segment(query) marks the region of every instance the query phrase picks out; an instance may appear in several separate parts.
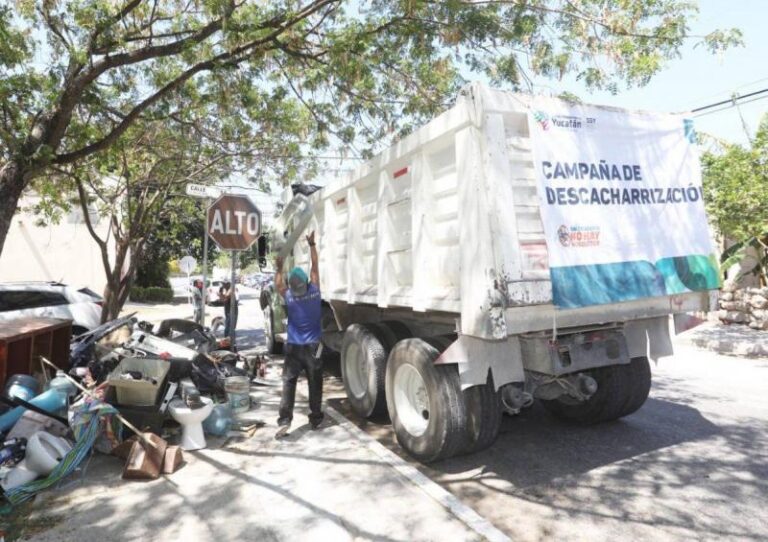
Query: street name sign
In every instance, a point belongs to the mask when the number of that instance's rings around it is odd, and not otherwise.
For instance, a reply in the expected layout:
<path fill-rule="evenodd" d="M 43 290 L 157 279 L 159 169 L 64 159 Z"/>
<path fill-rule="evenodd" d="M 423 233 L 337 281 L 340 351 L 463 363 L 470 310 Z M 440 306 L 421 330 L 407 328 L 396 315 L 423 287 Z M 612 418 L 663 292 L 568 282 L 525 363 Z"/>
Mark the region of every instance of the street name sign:
<path fill-rule="evenodd" d="M 220 197 L 207 209 L 207 232 L 221 250 L 247 250 L 257 240 L 261 233 L 261 213 L 248 196 L 228 194 Z"/>
<path fill-rule="evenodd" d="M 221 194 L 221 189 L 213 186 L 209 186 L 190 183 L 186 184 L 186 194 L 192 197 L 199 198 L 208 198 L 213 199 L 218 198 Z"/>

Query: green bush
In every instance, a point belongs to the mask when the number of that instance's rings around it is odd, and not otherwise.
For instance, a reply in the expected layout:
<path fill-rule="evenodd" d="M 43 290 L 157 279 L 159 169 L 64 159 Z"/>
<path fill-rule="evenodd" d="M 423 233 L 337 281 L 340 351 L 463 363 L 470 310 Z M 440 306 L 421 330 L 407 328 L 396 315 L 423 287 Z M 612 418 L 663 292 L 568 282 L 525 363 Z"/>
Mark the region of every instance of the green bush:
<path fill-rule="evenodd" d="M 168 280 L 169 270 L 169 265 L 168 261 L 163 259 L 150 257 L 145 254 L 138 264 L 135 282 L 136 285 L 144 288 L 158 287 L 163 288 L 170 288 L 170 284 Z"/>
<path fill-rule="evenodd" d="M 131 289 L 130 297 L 132 301 L 139 302 L 150 302 L 169 303 L 173 301 L 174 297 L 173 288 L 149 287 L 145 288 L 138 286 L 133 286 Z"/>

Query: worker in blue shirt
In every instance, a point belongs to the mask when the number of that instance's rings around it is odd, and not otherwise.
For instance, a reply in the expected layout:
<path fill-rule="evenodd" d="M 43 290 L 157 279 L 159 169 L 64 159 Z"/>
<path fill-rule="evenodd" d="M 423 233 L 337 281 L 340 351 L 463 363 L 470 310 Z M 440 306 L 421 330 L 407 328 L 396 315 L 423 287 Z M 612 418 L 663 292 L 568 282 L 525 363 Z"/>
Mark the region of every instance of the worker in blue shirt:
<path fill-rule="evenodd" d="M 279 293 L 284 298 L 287 315 L 287 342 L 285 346 L 285 359 L 283 369 L 283 386 L 278 421 L 279 429 L 274 437 L 279 438 L 287 435 L 292 421 L 297 380 L 302 371 L 306 372 L 309 391 L 309 420 L 313 429 L 317 429 L 324 418 L 321 408 L 323 383 L 321 353 L 321 300 L 317 248 L 316 250 L 314 231 L 305 236 L 310 248 L 311 266 L 309 278 L 301 267 L 294 267 L 289 273 L 287 287 L 282 273 L 283 261 L 278 257 L 275 285 Z"/>

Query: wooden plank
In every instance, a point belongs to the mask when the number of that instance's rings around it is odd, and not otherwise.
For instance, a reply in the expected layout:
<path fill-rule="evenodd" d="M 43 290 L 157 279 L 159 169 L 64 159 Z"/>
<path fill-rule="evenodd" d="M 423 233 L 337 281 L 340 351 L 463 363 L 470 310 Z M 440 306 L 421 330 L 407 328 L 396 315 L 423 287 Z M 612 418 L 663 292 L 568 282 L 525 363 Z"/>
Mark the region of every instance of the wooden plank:
<path fill-rule="evenodd" d="M 72 320 L 52 318 L 20 318 L 1 323 L 0 329 L 0 341 L 8 339 L 14 339 L 41 331 L 57 329 L 71 325 Z"/>

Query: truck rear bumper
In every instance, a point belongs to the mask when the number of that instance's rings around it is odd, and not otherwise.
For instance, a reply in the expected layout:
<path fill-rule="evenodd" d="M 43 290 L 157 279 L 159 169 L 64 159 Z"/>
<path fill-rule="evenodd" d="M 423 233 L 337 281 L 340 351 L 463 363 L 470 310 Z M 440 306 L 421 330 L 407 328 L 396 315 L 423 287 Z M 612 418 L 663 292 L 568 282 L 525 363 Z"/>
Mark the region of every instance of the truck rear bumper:
<path fill-rule="evenodd" d="M 557 309 L 553 304 L 545 305 L 510 307 L 505 310 L 506 329 L 509 336 L 533 332 L 594 325 L 625 322 L 675 314 L 710 310 L 712 295 L 716 300 L 717 290 L 711 291 L 693 292 L 671 296 L 648 298 L 613 304 L 597 305 L 575 309 Z"/>

